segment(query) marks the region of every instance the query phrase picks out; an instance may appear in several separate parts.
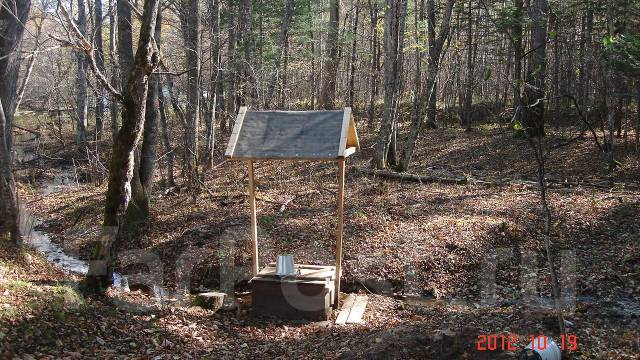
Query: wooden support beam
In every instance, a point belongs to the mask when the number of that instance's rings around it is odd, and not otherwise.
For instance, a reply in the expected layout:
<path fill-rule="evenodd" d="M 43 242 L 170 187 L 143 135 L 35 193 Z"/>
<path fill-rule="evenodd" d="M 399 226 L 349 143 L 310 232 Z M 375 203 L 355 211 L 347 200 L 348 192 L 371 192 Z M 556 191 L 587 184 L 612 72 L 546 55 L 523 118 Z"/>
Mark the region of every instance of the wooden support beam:
<path fill-rule="evenodd" d="M 249 159 L 248 164 L 249 192 L 249 199 L 251 214 L 251 227 L 252 249 L 252 256 L 253 276 L 257 275 L 259 271 L 258 245 L 257 236 L 257 223 L 256 208 L 255 195 L 254 172 L 253 161 Z"/>
<path fill-rule="evenodd" d="M 336 272 L 335 281 L 334 304 L 334 308 L 338 308 L 339 304 L 340 285 L 342 254 L 343 227 L 344 209 L 344 197 L 345 159 L 343 158 L 337 161 L 339 166 L 338 173 L 338 183 L 339 187 L 338 198 L 337 221 L 336 244 Z"/>

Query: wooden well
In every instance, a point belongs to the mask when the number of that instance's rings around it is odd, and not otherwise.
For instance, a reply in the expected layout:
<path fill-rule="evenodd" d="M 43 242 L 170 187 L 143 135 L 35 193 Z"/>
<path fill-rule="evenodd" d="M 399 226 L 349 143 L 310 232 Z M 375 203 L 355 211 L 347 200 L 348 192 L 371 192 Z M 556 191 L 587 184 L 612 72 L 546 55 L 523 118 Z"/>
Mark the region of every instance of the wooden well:
<path fill-rule="evenodd" d="M 228 159 L 246 161 L 248 168 L 248 187 L 251 216 L 252 263 L 253 277 L 251 281 L 253 310 L 255 314 L 272 315 L 289 318 L 328 319 L 332 308 L 338 308 L 342 254 L 344 205 L 345 160 L 359 148 L 359 141 L 350 108 L 333 111 L 250 111 L 244 106 L 239 111 L 225 154 Z M 270 264 L 260 270 L 258 250 L 256 204 L 255 199 L 254 162 L 259 160 L 276 160 L 297 161 L 302 160 L 325 161 L 334 161 L 338 163 L 338 181 L 336 243 L 336 258 L 334 266 L 296 265 L 300 270 L 300 275 L 282 278 L 275 275 L 275 264 Z"/>
<path fill-rule="evenodd" d="M 270 264 L 253 277 L 251 281 L 253 311 L 259 315 L 267 315 L 285 318 L 319 320 L 327 320 L 331 314 L 331 310 L 334 303 L 335 285 L 335 266 L 301 265 L 296 266 L 300 272 L 298 276 L 284 277 L 277 276 L 275 264 Z"/>

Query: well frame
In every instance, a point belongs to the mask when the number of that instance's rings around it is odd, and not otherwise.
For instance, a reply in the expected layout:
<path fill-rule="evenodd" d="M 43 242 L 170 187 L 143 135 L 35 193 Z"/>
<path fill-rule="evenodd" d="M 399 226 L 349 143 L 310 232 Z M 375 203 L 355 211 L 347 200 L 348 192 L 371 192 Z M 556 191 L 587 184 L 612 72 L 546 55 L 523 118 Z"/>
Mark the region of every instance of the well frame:
<path fill-rule="evenodd" d="M 249 111 L 247 107 L 240 107 L 234 127 L 224 156 L 229 160 L 246 161 L 248 170 L 248 194 L 251 218 L 252 274 L 255 279 L 260 271 L 257 228 L 256 197 L 254 162 L 261 160 L 307 161 L 330 161 L 338 163 L 338 187 L 336 220 L 335 275 L 333 297 L 333 308 L 339 307 L 340 280 L 342 271 L 344 219 L 345 168 L 346 158 L 360 148 L 355 124 L 350 107 L 346 107 L 342 112 L 341 121 L 337 120 L 338 111 L 282 111 Z M 327 139 L 325 128 L 330 120 L 333 127 L 339 126 L 339 129 L 330 129 L 334 137 Z M 305 124 L 303 119 L 323 116 L 327 117 L 326 122 L 322 120 Z M 308 140 L 308 144 L 297 143 L 296 134 Z M 251 130 L 243 130 L 243 125 L 251 121 Z M 276 121 L 278 116 L 294 121 Z M 293 129 L 284 128 L 285 123 L 289 124 Z M 252 141 L 260 144 L 252 148 Z M 252 119 L 245 122 L 245 118 Z M 274 134 L 271 138 L 269 132 Z"/>

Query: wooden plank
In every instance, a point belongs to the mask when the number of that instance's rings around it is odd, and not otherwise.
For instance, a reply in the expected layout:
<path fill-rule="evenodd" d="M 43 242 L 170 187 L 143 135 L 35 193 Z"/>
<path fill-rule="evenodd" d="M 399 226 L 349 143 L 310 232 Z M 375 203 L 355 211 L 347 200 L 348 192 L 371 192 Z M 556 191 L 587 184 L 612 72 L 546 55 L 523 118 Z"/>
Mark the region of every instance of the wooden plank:
<path fill-rule="evenodd" d="M 300 278 L 311 277 L 324 279 L 329 278 L 333 280 L 335 276 L 335 266 L 320 266 L 316 265 L 296 264 L 295 266 L 299 271 L 299 275 L 296 277 Z M 258 276 L 276 276 L 276 267 L 274 263 L 270 263 L 270 264 L 263 268 L 259 271 Z"/>
<path fill-rule="evenodd" d="M 364 313 L 368 300 L 368 296 L 364 295 L 357 296 L 352 308 L 346 321 L 346 323 L 358 323 L 362 322 L 362 317 Z"/>
<path fill-rule="evenodd" d="M 283 156 L 278 157 L 274 156 L 235 156 L 233 157 L 229 157 L 229 160 L 247 161 L 252 160 L 278 161 L 336 161 L 342 158 L 337 156 L 333 157 L 322 157 L 300 156 L 297 157 Z"/>
<path fill-rule="evenodd" d="M 357 132 L 357 131 L 353 117 L 352 116 L 349 122 L 349 126 L 347 140 L 346 146 L 347 148 L 351 147 L 355 147 L 357 149 L 361 148 L 360 147 L 359 142 L 359 138 Z"/>
<path fill-rule="evenodd" d="M 356 149 L 355 147 L 350 147 L 346 149 L 343 155 L 345 158 L 355 153 Z"/>
<path fill-rule="evenodd" d="M 257 228 L 256 204 L 255 199 L 254 169 L 253 165 L 253 161 L 248 161 L 249 194 L 249 199 L 251 215 L 251 229 L 252 251 L 252 256 L 253 274 L 254 276 L 258 274 L 259 264 L 258 251 Z"/>
<path fill-rule="evenodd" d="M 344 157 L 346 148 L 348 133 L 349 127 L 349 123 L 351 120 L 351 107 L 345 107 L 343 115 L 342 124 L 340 136 L 340 140 L 338 150 L 338 157 Z"/>
<path fill-rule="evenodd" d="M 346 322 L 348 318 L 355 301 L 356 296 L 353 294 L 349 294 L 347 298 L 345 300 L 339 314 L 338 315 L 335 322 L 336 325 L 344 325 Z"/>
<path fill-rule="evenodd" d="M 337 220 L 336 243 L 336 271 L 335 284 L 334 303 L 334 307 L 337 307 L 339 302 L 341 269 L 342 255 L 343 227 L 344 209 L 344 188 L 345 166 L 345 158 L 339 160 L 338 179 L 339 188 L 338 199 Z"/>
<path fill-rule="evenodd" d="M 225 157 L 232 157 L 237 143 L 238 137 L 242 127 L 243 121 L 247 111 L 247 107 L 244 106 L 240 108 L 231 136 L 225 153 Z"/>

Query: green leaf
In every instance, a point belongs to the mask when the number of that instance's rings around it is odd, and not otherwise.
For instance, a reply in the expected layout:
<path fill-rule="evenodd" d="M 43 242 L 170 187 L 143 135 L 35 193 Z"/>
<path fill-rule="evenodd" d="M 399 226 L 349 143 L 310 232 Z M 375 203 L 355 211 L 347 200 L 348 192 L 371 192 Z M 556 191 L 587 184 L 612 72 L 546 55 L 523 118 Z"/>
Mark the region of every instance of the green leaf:
<path fill-rule="evenodd" d="M 614 36 L 612 35 L 605 35 L 603 39 L 603 45 L 606 47 L 608 47 L 617 42 Z"/>

